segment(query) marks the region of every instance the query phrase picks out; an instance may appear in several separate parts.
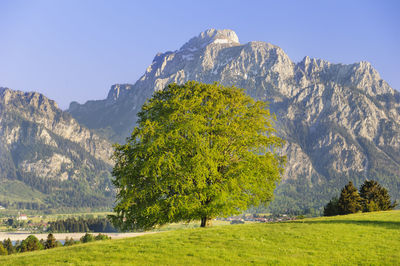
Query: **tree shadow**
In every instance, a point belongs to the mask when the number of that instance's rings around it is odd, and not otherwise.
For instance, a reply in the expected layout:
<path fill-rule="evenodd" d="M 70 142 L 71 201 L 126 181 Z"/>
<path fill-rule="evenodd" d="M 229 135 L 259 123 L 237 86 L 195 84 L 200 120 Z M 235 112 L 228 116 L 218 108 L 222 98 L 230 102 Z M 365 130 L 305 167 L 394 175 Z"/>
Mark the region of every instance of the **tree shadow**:
<path fill-rule="evenodd" d="M 303 221 L 303 223 L 310 224 L 349 224 L 367 226 L 379 227 L 383 227 L 389 229 L 391 229 L 400 230 L 400 221 L 386 221 L 366 220 L 323 220 L 319 221 Z"/>

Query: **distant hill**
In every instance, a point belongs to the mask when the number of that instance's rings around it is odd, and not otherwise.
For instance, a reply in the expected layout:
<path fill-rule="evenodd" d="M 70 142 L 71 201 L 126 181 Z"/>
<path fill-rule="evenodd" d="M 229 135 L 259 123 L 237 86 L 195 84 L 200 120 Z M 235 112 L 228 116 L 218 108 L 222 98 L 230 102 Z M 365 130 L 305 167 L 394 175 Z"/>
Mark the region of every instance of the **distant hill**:
<path fill-rule="evenodd" d="M 212 29 L 204 32 L 188 41 L 179 50 L 157 54 L 143 76 L 134 84 L 119 84 L 112 86 L 106 100 L 90 101 L 84 104 L 71 103 L 68 112 L 79 122 L 112 141 L 123 142 L 135 126 L 136 116 L 142 105 L 156 90 L 161 90 L 170 82 L 183 83 L 190 80 L 208 83 L 218 81 L 225 85 L 233 85 L 246 89 L 248 94 L 257 99 L 270 102 L 270 106 L 277 116 L 277 126 L 281 135 L 288 141 L 283 152 L 289 157 L 283 182 L 276 191 L 276 199 L 270 207 L 271 211 L 296 213 L 321 211 L 322 207 L 350 180 L 358 186 L 366 179 L 376 179 L 387 188 L 394 199 L 400 199 L 400 94 L 388 85 L 369 62 L 361 62 L 348 65 L 334 64 L 323 60 L 306 57 L 300 62 L 294 63 L 283 50 L 277 46 L 263 42 L 251 42 L 241 45 L 237 36 L 232 30 L 216 30 Z"/>
<path fill-rule="evenodd" d="M 114 200 L 115 193 L 111 183 L 111 176 L 110 171 L 112 163 L 110 159 L 113 150 L 109 142 L 81 125 L 67 113 L 59 109 L 55 102 L 36 92 L 30 92 L 26 93 L 5 88 L 0 88 L 0 205 L 10 208 L 29 209 L 45 209 L 110 208 Z"/>

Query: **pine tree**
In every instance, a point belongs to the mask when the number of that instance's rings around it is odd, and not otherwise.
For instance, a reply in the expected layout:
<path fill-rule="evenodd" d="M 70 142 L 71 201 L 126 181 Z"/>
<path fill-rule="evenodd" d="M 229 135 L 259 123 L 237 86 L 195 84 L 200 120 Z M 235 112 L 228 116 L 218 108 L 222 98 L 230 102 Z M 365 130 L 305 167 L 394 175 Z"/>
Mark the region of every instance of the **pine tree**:
<path fill-rule="evenodd" d="M 342 189 L 341 194 L 338 203 L 339 214 L 347 214 L 354 213 L 358 212 L 362 210 L 362 200 L 357 190 L 354 186 L 352 182 L 351 181 Z"/>
<path fill-rule="evenodd" d="M 50 235 L 49 233 L 46 241 L 44 245 L 45 249 L 50 249 L 56 247 L 57 245 L 55 237 L 50 232 Z"/>
<path fill-rule="evenodd" d="M 332 216 L 339 215 L 339 209 L 338 205 L 339 199 L 336 197 L 335 197 L 330 200 L 330 201 L 324 208 L 324 216 Z"/>
<path fill-rule="evenodd" d="M 360 188 L 360 195 L 362 199 L 363 211 L 366 212 L 379 211 L 383 211 L 393 209 L 396 205 L 394 202 L 392 205 L 391 201 L 390 196 L 386 188 L 382 187 L 379 183 L 373 180 L 366 180 Z"/>

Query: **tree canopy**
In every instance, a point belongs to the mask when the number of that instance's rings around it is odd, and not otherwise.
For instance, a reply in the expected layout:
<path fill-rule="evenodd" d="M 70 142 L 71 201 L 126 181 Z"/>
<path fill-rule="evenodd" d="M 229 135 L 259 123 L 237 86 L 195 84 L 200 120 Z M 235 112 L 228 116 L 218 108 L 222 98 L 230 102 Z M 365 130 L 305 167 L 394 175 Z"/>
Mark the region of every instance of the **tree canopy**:
<path fill-rule="evenodd" d="M 339 200 L 336 196 L 329 201 L 329 202 L 324 208 L 324 216 L 334 216 L 339 214 L 339 210 L 338 205 Z"/>
<path fill-rule="evenodd" d="M 346 214 L 355 213 L 362 210 L 362 200 L 357 190 L 354 186 L 352 182 L 351 181 L 342 189 L 338 202 L 338 206 L 339 214 Z"/>
<path fill-rule="evenodd" d="M 190 81 L 183 85 L 170 84 L 164 90 L 156 92 L 151 99 L 142 106 L 137 125 L 124 145 L 116 144 L 114 158 L 116 163 L 113 170 L 114 184 L 118 188 L 117 201 L 112 218 L 113 222 L 123 230 L 146 229 L 172 222 L 201 220 L 201 226 L 207 226 L 210 220 L 218 216 L 225 216 L 239 213 L 250 205 L 255 206 L 272 200 L 274 189 L 282 176 L 285 157 L 280 155 L 277 149 L 283 146 L 283 140 L 277 136 L 274 126 L 275 117 L 271 115 L 265 102 L 257 101 L 246 95 L 243 90 L 235 87 L 225 87 L 219 84 L 203 84 Z"/>
<path fill-rule="evenodd" d="M 363 201 L 363 212 L 379 211 L 383 211 L 393 209 L 396 205 L 394 202 L 392 205 L 391 201 L 390 196 L 386 188 L 382 187 L 377 181 L 371 180 L 366 180 L 360 188 L 360 195 Z"/>
<path fill-rule="evenodd" d="M 348 214 L 357 212 L 362 210 L 363 212 L 382 211 L 394 209 L 397 205 L 397 202 L 391 203 L 390 196 L 386 188 L 382 187 L 377 181 L 371 180 L 365 180 L 358 192 L 351 181 L 341 190 L 340 198 L 334 197 L 324 208 L 324 216 L 330 216 L 342 214 Z"/>
<path fill-rule="evenodd" d="M 56 239 L 53 234 L 49 233 L 47 239 L 44 245 L 45 250 L 46 249 L 50 249 L 56 247 L 57 245 Z"/>

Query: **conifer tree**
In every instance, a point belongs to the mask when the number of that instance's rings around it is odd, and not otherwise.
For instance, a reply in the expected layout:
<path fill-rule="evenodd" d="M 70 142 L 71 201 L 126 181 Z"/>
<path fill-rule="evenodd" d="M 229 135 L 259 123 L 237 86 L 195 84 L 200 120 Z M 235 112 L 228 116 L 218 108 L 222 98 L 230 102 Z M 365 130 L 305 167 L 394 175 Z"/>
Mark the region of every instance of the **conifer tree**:
<path fill-rule="evenodd" d="M 49 233 L 46 241 L 44 245 L 45 249 L 50 249 L 56 247 L 57 245 L 55 237 L 50 232 L 50 235 Z"/>
<path fill-rule="evenodd" d="M 364 212 L 381 211 L 389 210 L 394 208 L 397 204 L 391 202 L 390 196 L 386 188 L 382 187 L 379 183 L 373 180 L 366 180 L 360 188 L 360 195 L 362 199 L 363 210 Z"/>
<path fill-rule="evenodd" d="M 338 204 L 339 214 L 347 214 L 354 213 L 358 212 L 362 210 L 362 200 L 357 190 L 354 186 L 352 182 L 350 181 L 342 190 L 339 199 Z"/>
<path fill-rule="evenodd" d="M 339 214 L 339 208 L 338 203 L 339 201 L 337 197 L 333 197 L 329 202 L 324 208 L 324 216 L 334 216 Z"/>

